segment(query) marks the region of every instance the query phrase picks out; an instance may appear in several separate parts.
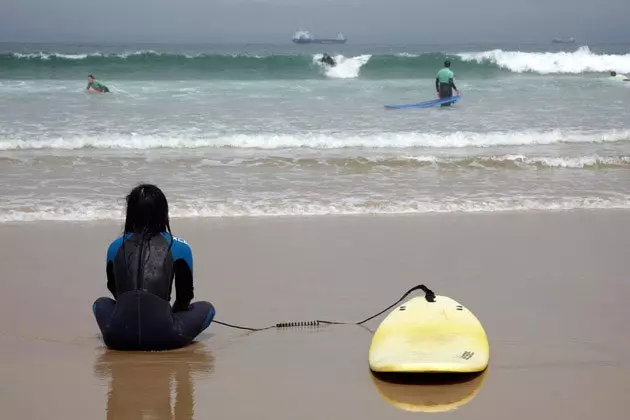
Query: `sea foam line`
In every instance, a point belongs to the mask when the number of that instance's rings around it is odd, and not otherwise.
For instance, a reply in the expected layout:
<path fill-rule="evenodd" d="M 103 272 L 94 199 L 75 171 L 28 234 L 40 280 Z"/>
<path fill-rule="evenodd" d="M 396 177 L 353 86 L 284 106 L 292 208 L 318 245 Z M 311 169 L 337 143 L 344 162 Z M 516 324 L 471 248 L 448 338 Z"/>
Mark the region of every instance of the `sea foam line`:
<path fill-rule="evenodd" d="M 307 203 L 287 200 L 280 203 L 263 201 L 224 203 L 193 201 L 174 202 L 170 205 L 172 218 L 256 217 L 291 216 L 354 215 L 448 213 L 461 212 L 468 213 L 522 211 L 562 211 L 584 209 L 630 209 L 630 196 L 620 195 L 614 198 L 591 197 L 555 198 L 491 198 L 475 200 L 458 199 L 435 201 L 429 198 L 410 201 L 370 201 L 342 200 L 338 202 L 313 202 Z M 118 204 L 95 201 L 80 203 L 74 201 L 70 203 L 60 203 L 56 206 L 35 204 L 18 209 L 0 208 L 0 223 L 35 221 L 73 221 L 120 220 L 124 217 Z"/>
<path fill-rule="evenodd" d="M 41 153 L 13 154 L 7 153 L 0 155 L 0 165 L 40 165 L 45 164 L 62 166 L 83 166 L 90 167 L 95 164 L 106 164 L 110 167 L 126 167 L 131 162 L 159 163 L 164 162 L 185 164 L 191 168 L 208 167 L 243 167 L 248 168 L 264 166 L 279 168 L 287 168 L 338 167 L 347 169 L 367 167 L 386 167 L 396 168 L 433 166 L 434 167 L 478 168 L 482 167 L 511 169 L 532 167 L 572 169 L 605 168 L 630 168 L 630 156 L 610 156 L 586 155 L 574 157 L 559 156 L 496 155 L 492 156 L 478 155 L 455 157 L 428 155 L 386 155 L 344 156 L 326 155 L 315 157 L 304 154 L 297 156 L 284 156 L 271 153 L 257 153 L 247 156 L 208 156 L 160 154 L 156 155 L 148 151 L 130 155 L 110 154 L 91 154 L 87 156 L 59 153 L 50 155 Z"/>
<path fill-rule="evenodd" d="M 456 166 L 475 166 L 487 164 L 492 166 L 506 164 L 513 164 L 519 166 L 536 166 L 554 168 L 572 168 L 577 169 L 601 166 L 607 167 L 612 166 L 625 166 L 630 165 L 630 156 L 603 156 L 594 155 L 575 157 L 552 157 L 536 156 L 514 155 L 503 155 L 499 156 L 476 156 L 460 158 L 447 158 L 431 156 L 408 156 L 407 159 L 421 163 L 452 164 Z"/>
<path fill-rule="evenodd" d="M 324 149 L 357 148 L 412 148 L 416 147 L 443 148 L 542 145 L 562 143 L 601 143 L 626 141 L 630 140 L 630 130 L 616 130 L 587 132 L 555 130 L 551 131 L 495 132 L 484 133 L 472 132 L 432 133 L 420 132 L 332 136 L 313 133 L 285 134 L 262 133 L 258 134 L 233 134 L 200 136 L 162 135 L 113 134 L 101 135 L 77 135 L 65 137 L 16 139 L 12 138 L 0 139 L 0 150 L 16 150 L 61 149 L 70 150 L 86 148 L 109 149 L 154 149 L 161 148 L 184 149 L 227 147 L 249 149 L 305 148 Z"/>

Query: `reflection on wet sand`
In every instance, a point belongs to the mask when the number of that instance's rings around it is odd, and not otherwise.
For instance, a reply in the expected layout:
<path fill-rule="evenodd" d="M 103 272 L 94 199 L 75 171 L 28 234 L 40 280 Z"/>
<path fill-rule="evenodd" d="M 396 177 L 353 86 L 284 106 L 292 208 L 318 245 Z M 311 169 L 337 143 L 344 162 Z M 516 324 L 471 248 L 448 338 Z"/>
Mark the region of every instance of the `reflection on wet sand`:
<path fill-rule="evenodd" d="M 471 401 L 478 393 L 487 375 L 488 369 L 480 373 L 470 374 L 414 375 L 396 375 L 372 374 L 373 381 L 380 395 L 391 405 L 402 410 L 414 412 L 444 412 L 453 410 Z"/>
<path fill-rule="evenodd" d="M 138 419 L 149 418 L 159 420 L 189 420 L 194 418 L 194 382 L 191 374 L 212 374 L 214 367 L 214 361 L 212 356 L 200 342 L 182 349 L 165 352 L 122 352 L 107 350 L 99 356 L 94 366 L 96 377 L 109 379 L 106 419 L 110 420 L 115 419 Z M 171 398 L 174 381 L 174 402 Z"/>

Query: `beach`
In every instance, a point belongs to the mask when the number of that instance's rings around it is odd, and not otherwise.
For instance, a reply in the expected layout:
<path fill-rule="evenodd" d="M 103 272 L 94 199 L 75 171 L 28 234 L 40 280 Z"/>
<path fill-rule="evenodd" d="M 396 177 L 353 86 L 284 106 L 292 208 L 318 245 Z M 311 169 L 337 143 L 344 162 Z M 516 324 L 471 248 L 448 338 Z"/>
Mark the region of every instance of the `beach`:
<path fill-rule="evenodd" d="M 0 326 L 0 414 L 3 419 L 339 419 L 401 419 L 434 414 L 444 419 L 616 419 L 625 416 L 624 396 L 630 388 L 627 332 L 630 259 L 630 128 L 627 109 L 630 85 L 610 76 L 610 70 L 630 74 L 630 44 L 578 44 L 528 43 L 424 45 L 395 44 L 296 45 L 287 40 L 285 44 L 178 44 L 0 43 L 0 292 L 3 298 Z M 154 183 L 167 195 L 172 231 L 192 245 L 196 299 L 213 303 L 217 322 L 256 328 L 283 323 L 342 321 L 350 324 L 275 328 L 254 332 L 213 323 L 191 346 L 170 352 L 128 353 L 106 350 L 92 312 L 93 301 L 108 294 L 105 271 L 107 245 L 122 233 L 126 195 L 135 185 Z M 483 323 L 490 345 L 490 367 L 482 374 L 447 383 L 395 384 L 373 376 L 368 367 L 368 351 L 373 333 L 385 314 L 358 326 L 353 324 L 385 309 L 419 283 L 466 306 Z M 418 103 L 436 98 L 435 76 L 448 57 L 461 98 L 452 107 L 390 110 L 385 105 Z M 105 95 L 86 91 L 88 73 L 110 90 Z M 323 52 L 334 58 L 334 67 L 321 63 Z"/>
<path fill-rule="evenodd" d="M 218 321 L 258 328 L 280 322 L 323 320 L 356 322 L 384 309 L 415 285 L 422 284 L 465 305 L 481 320 L 490 341 L 490 366 L 484 374 L 464 383 L 438 386 L 386 384 L 373 377 L 366 362 L 372 332 L 383 315 L 361 326 L 345 325 L 276 329 L 253 333 L 213 324 L 189 347 L 171 352 L 139 354 L 110 351 L 103 346 L 91 310 L 92 301 L 108 294 L 105 277 L 106 246 L 121 232 L 122 219 L 78 222 L 41 221 L 0 223 L 3 256 L 0 271 L 3 314 L 0 320 L 0 405 L 3 419 L 153 418 L 160 419 L 332 418 L 409 419 L 412 411 L 431 412 L 443 419 L 532 418 L 582 419 L 623 417 L 630 370 L 630 340 L 626 333 L 630 310 L 627 304 L 630 238 L 630 213 L 624 210 L 575 210 L 394 215 L 210 218 L 173 218 L 172 231 L 186 240 L 194 250 L 195 300 L 208 300 L 216 306 Z"/>

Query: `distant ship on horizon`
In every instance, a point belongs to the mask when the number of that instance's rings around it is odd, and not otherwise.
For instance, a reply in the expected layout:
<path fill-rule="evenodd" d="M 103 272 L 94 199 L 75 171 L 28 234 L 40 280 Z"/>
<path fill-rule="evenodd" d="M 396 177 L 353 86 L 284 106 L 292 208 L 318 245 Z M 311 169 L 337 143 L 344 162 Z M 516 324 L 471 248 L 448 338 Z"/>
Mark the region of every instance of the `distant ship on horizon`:
<path fill-rule="evenodd" d="M 305 30 L 299 30 L 294 33 L 292 40 L 294 43 L 301 44 L 346 44 L 347 39 L 341 32 L 337 34 L 337 38 L 315 38 L 309 31 Z"/>
<path fill-rule="evenodd" d="M 571 37 L 566 40 L 562 40 L 557 38 L 554 38 L 552 41 L 552 43 L 575 43 L 575 38 Z"/>

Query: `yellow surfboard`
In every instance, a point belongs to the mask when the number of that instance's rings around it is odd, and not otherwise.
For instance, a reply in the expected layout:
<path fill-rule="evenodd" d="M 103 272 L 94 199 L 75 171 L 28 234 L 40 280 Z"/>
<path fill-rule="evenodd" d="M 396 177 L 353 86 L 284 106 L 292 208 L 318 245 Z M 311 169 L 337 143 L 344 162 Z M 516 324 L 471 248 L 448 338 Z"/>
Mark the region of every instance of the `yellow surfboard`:
<path fill-rule="evenodd" d="M 413 298 L 392 310 L 374 333 L 368 355 L 370 369 L 375 372 L 418 373 L 467 373 L 484 371 L 489 364 L 489 345 L 485 331 L 476 316 L 462 305 L 449 297 L 436 295 L 433 302 L 423 296 Z"/>

